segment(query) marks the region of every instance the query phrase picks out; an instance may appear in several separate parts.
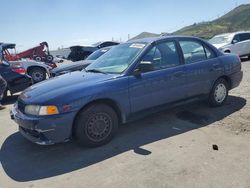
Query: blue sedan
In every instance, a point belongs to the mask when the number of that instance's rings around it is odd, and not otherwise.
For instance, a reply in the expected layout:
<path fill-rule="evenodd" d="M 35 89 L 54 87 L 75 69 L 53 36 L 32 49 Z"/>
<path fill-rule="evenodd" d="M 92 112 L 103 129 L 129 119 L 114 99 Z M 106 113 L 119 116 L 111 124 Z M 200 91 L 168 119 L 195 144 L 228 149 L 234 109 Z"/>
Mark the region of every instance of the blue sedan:
<path fill-rule="evenodd" d="M 241 63 L 238 56 L 230 54 L 223 54 L 214 47 L 205 41 L 194 37 L 162 36 L 164 37 L 151 38 L 136 40 L 121 44 L 113 48 L 90 65 L 83 71 L 66 74 L 40 83 L 30 87 L 23 92 L 18 99 L 11 112 L 11 118 L 15 120 L 19 126 L 20 133 L 29 140 L 36 143 L 45 145 L 67 141 L 74 137 L 80 144 L 91 147 L 96 147 L 105 144 L 111 140 L 115 134 L 119 125 L 135 119 L 144 114 L 177 105 L 190 100 L 197 99 L 197 100 L 206 99 L 211 106 L 220 106 L 224 104 L 227 98 L 229 90 L 233 89 L 239 85 L 242 79 Z"/>

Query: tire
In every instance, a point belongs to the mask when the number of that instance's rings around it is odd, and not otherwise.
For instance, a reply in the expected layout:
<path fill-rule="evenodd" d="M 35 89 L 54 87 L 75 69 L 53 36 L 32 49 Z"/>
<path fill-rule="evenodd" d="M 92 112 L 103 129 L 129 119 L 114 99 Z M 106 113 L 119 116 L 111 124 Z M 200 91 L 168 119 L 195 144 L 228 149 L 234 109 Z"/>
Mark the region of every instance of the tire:
<path fill-rule="evenodd" d="M 48 55 L 46 58 L 47 62 L 53 62 L 54 57 L 52 55 Z"/>
<path fill-rule="evenodd" d="M 29 72 L 30 77 L 31 76 L 34 83 L 36 83 L 40 82 L 44 80 L 46 80 L 46 71 L 42 68 L 38 67 L 34 67 L 36 68 L 32 68 Z"/>
<path fill-rule="evenodd" d="M 228 96 L 229 87 L 228 83 L 225 79 L 221 78 L 219 78 L 215 83 L 211 91 L 209 96 L 209 100 L 208 101 L 210 106 L 215 107 L 222 106 L 225 102 Z"/>
<path fill-rule="evenodd" d="M 231 53 L 230 50 L 226 50 L 226 51 L 223 52 L 225 53 Z"/>
<path fill-rule="evenodd" d="M 42 61 L 42 57 L 38 56 L 36 56 L 32 58 L 35 59 L 33 60 L 40 62 Z"/>
<path fill-rule="evenodd" d="M 74 136 L 78 142 L 79 143 L 84 146 L 89 147 L 97 147 L 105 144 L 112 140 L 118 128 L 118 118 L 116 112 L 110 107 L 104 104 L 93 104 L 80 112 L 76 119 L 74 129 Z"/>

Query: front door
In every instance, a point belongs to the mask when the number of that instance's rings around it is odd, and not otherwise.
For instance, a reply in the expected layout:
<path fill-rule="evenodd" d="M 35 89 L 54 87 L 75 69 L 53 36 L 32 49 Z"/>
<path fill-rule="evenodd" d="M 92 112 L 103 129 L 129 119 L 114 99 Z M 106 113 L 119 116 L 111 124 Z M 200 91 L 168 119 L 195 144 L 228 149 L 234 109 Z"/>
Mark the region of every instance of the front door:
<path fill-rule="evenodd" d="M 179 54 L 177 50 L 176 43 L 173 41 L 165 41 L 154 45 L 142 59 L 140 63 L 150 63 L 153 65 L 153 69 L 146 72 L 142 72 L 140 76 L 138 77 L 131 75 L 129 78 L 129 90 L 131 106 L 131 112 L 137 112 L 144 109 L 160 105 L 167 103 L 172 102 L 185 98 L 185 88 L 186 82 L 185 67 L 180 61 Z"/>

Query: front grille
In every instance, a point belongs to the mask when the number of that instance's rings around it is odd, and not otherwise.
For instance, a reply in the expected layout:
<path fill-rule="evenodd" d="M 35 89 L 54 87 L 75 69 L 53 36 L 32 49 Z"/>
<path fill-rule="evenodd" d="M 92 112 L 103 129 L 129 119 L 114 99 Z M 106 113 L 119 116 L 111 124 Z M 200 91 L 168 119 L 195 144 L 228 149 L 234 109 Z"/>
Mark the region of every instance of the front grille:
<path fill-rule="evenodd" d="M 18 100 L 17 105 L 18 109 L 23 113 L 25 113 L 25 104 L 22 100 Z"/>

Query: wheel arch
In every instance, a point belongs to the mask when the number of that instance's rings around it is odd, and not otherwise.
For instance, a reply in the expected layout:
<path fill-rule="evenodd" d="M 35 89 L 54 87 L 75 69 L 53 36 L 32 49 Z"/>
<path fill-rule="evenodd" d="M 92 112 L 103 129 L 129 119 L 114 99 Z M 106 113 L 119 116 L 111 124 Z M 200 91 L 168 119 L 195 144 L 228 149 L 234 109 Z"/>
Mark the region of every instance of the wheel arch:
<path fill-rule="evenodd" d="M 74 132 L 76 122 L 77 120 L 77 118 L 82 111 L 92 105 L 97 104 L 104 104 L 110 107 L 114 110 L 117 115 L 119 124 L 122 123 L 126 122 L 125 114 L 122 111 L 118 103 L 112 99 L 106 98 L 100 98 L 102 99 L 97 99 L 90 102 L 86 104 L 79 110 L 78 111 L 75 116 L 73 121 L 72 128 L 72 137 Z"/>
<path fill-rule="evenodd" d="M 27 73 L 29 74 L 32 69 L 38 68 L 43 69 L 46 73 L 47 75 L 48 73 L 48 72 L 46 68 L 42 66 L 34 65 L 27 67 Z"/>
<path fill-rule="evenodd" d="M 215 84 L 217 80 L 221 79 L 221 78 L 227 81 L 229 87 L 229 91 L 232 87 L 232 81 L 230 77 L 226 75 L 222 75 L 224 76 L 221 76 L 214 81 L 213 85 L 214 87 L 214 83 Z"/>
<path fill-rule="evenodd" d="M 231 53 L 231 50 L 230 49 L 226 49 L 225 48 L 224 53 Z"/>

